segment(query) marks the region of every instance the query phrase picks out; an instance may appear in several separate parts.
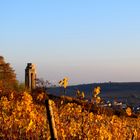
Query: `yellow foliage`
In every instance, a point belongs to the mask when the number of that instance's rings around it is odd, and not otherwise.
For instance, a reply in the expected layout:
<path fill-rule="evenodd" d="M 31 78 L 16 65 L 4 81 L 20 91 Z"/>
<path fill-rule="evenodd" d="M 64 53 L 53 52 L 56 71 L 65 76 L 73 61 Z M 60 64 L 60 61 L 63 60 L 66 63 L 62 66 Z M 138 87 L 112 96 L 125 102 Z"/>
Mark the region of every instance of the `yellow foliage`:
<path fill-rule="evenodd" d="M 51 100 L 50 103 L 52 107 L 57 130 L 59 138 L 57 139 L 93 139 L 97 139 L 102 140 L 106 139 L 110 140 L 125 139 L 132 139 L 132 135 L 136 139 L 140 139 L 140 118 L 122 117 L 121 118 L 115 115 L 111 116 L 108 116 L 104 114 L 99 115 L 92 112 L 88 112 L 88 111 L 83 109 L 83 106 L 75 103 L 61 103 L 56 105 L 54 101 Z M 50 139 L 50 136 L 46 113 L 45 105 L 39 105 L 34 102 L 32 96 L 28 92 L 24 92 L 23 94 L 18 94 L 18 98 L 12 98 L 12 92 L 11 94 L 10 101 L 6 96 L 2 96 L 0 100 L 0 131 L 0 139 L 33 139 L 35 138 L 44 140 L 45 139 Z M 132 114 L 132 110 L 130 111 L 131 108 L 126 110 L 127 114 Z M 40 93 L 38 98 L 39 100 L 43 97 Z M 96 96 L 96 99 L 100 100 L 100 97 Z"/>
<path fill-rule="evenodd" d="M 96 102 L 98 105 L 101 101 L 101 98 L 99 97 L 96 98 Z"/>
<path fill-rule="evenodd" d="M 10 95 L 10 100 L 13 100 L 14 99 L 14 95 L 13 91 Z"/>
<path fill-rule="evenodd" d="M 94 89 L 94 93 L 93 91 L 94 97 L 98 97 L 97 96 L 100 92 L 101 88 L 99 86 L 95 88 Z"/>
<path fill-rule="evenodd" d="M 83 91 L 81 94 L 82 99 L 83 98 L 85 97 L 85 93 Z"/>
<path fill-rule="evenodd" d="M 59 81 L 59 85 L 65 88 L 68 86 L 68 78 L 66 76 L 63 80 Z"/>
<path fill-rule="evenodd" d="M 44 93 L 40 93 L 37 97 L 37 100 L 41 101 L 41 99 L 42 101 L 44 97 Z"/>
<path fill-rule="evenodd" d="M 32 119 L 31 119 L 29 124 L 26 130 L 27 133 L 31 128 L 33 124 L 33 123 Z"/>
<path fill-rule="evenodd" d="M 77 89 L 76 95 L 79 99 L 80 98 L 84 99 L 85 97 L 85 93 L 83 91 L 81 92 L 78 90 Z"/>
<path fill-rule="evenodd" d="M 132 115 L 132 111 L 130 107 L 127 107 L 126 110 L 127 115 L 130 116 Z"/>
<path fill-rule="evenodd" d="M 42 135 L 41 138 L 41 139 L 45 139 L 49 137 L 49 129 L 47 124 L 46 115 L 46 110 L 45 106 L 42 106 L 34 104 L 33 101 L 32 96 L 27 92 L 23 92 L 25 93 L 18 94 L 18 98 L 13 98 L 13 93 L 10 94 L 9 99 L 5 96 L 2 96 L 0 100 L 0 125 L 0 138 L 2 139 L 29 139 L 30 137 L 34 137 L 34 135 L 32 134 L 39 135 L 37 136 Z M 29 133 L 28 135 L 28 131 L 30 131 Z"/>
<path fill-rule="evenodd" d="M 22 99 L 25 103 L 26 104 L 28 105 L 32 103 L 32 99 L 33 100 L 31 95 L 29 93 L 25 92 L 24 91 L 22 98 Z"/>

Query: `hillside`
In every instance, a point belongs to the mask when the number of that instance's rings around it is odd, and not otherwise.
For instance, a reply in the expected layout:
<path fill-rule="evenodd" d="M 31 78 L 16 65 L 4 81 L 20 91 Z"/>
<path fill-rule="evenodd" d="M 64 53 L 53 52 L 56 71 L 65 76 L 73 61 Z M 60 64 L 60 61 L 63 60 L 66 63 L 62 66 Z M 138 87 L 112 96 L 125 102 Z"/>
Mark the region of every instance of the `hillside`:
<path fill-rule="evenodd" d="M 111 100 L 111 101 L 115 99 L 119 101 L 126 102 L 135 106 L 138 105 L 140 105 L 140 82 L 130 82 L 126 83 L 102 83 L 86 84 L 73 86 L 69 86 L 67 89 L 66 95 L 74 97 L 76 96 L 76 90 L 84 91 L 85 92 L 85 96 L 87 99 L 91 99 L 93 90 L 95 87 L 100 86 L 101 88 L 101 92 L 100 96 L 104 99 L 107 100 Z M 54 95 L 56 95 L 58 96 L 63 94 L 63 89 L 61 88 L 52 88 L 48 90 L 48 92 Z"/>
<path fill-rule="evenodd" d="M 126 139 L 140 139 L 140 116 L 134 117 L 123 115 L 114 114 L 114 111 L 105 109 L 106 108 L 100 108 L 93 105 L 90 110 L 88 104 L 81 104 L 81 102 L 68 98 L 68 102 L 66 98 L 57 98 L 51 95 L 52 96 L 48 96 L 51 100 L 52 107 L 58 138 L 58 140 L 82 140 L 91 139 L 95 140 L 99 139 L 100 140 L 107 139 L 111 140 Z M 36 92 L 31 94 L 27 92 L 19 93 L 13 93 L 13 92 L 6 95 L 1 96 L 0 101 L 0 106 L 1 110 L 0 115 L 0 140 L 21 139 L 33 139 L 40 140 L 50 139 L 50 129 L 47 117 L 48 112 L 46 111 L 46 107 L 44 103 L 47 94 L 40 92 Z"/>

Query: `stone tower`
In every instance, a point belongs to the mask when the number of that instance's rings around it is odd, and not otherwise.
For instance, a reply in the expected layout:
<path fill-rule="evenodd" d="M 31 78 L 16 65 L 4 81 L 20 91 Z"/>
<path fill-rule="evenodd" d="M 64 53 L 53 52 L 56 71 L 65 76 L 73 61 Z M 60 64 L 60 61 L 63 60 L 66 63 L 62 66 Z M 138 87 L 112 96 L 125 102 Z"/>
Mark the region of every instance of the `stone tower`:
<path fill-rule="evenodd" d="M 25 70 L 25 84 L 26 88 L 27 88 L 31 90 L 35 88 L 36 86 L 36 70 L 35 65 L 31 63 L 27 63 L 27 66 Z"/>

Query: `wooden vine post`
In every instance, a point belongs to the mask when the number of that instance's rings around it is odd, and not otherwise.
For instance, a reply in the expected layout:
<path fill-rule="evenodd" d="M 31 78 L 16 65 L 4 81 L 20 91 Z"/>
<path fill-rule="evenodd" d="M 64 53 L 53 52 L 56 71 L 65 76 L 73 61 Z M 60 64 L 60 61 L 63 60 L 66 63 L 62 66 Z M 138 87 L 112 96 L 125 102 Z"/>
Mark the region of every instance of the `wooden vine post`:
<path fill-rule="evenodd" d="M 58 140 L 57 131 L 55 124 L 53 111 L 52 107 L 52 103 L 53 101 L 49 99 L 46 99 L 45 102 L 47 113 L 47 117 L 49 124 L 51 139 L 52 140 Z"/>

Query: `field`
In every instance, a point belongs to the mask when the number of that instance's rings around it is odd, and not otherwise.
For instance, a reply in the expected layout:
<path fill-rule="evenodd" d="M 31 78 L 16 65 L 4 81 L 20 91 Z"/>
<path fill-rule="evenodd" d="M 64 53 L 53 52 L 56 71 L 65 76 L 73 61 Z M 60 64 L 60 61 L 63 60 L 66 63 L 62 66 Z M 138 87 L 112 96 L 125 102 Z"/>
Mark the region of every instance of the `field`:
<path fill-rule="evenodd" d="M 75 140 L 81 139 L 106 140 L 119 140 L 117 139 L 123 140 L 140 139 L 140 116 L 138 115 L 134 117 L 125 115 L 120 115 L 108 112 L 104 109 L 101 111 L 100 109 L 95 112 L 91 110 L 94 109 L 92 105 L 90 110 L 83 104 L 79 104 L 78 102 L 74 102 L 72 98 L 68 100 L 64 98 L 52 99 L 52 104 L 57 133 L 58 139 L 63 140 L 70 140 L 68 139 Z M 50 139 L 50 132 L 47 117 L 46 107 L 45 104 L 46 94 L 40 91 L 34 93 L 30 93 L 26 92 L 20 93 L 13 92 L 1 94 L 0 103 L 0 139 L 3 140 L 31 139 L 36 140 Z"/>

